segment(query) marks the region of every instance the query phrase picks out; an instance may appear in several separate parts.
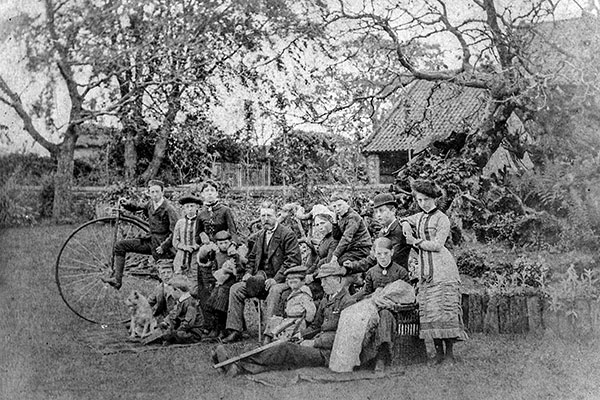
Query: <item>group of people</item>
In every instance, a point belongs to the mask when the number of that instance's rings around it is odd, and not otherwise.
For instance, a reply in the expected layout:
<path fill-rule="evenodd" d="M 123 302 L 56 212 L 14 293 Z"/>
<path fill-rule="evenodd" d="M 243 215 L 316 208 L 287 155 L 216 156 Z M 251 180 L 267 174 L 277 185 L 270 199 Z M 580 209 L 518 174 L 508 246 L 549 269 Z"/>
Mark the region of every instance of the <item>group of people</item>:
<path fill-rule="evenodd" d="M 413 195 L 421 211 L 405 218 L 398 218 L 396 197 L 390 193 L 377 194 L 373 199 L 374 219 L 380 228 L 374 241 L 363 217 L 351 207 L 348 193 L 334 192 L 326 205 L 316 204 L 308 212 L 294 204 L 278 208 L 273 202 L 263 202 L 259 208 L 259 228 L 245 239 L 240 237 L 232 210 L 219 201 L 218 184 L 209 180 L 202 184 L 199 197 L 187 195 L 179 199 L 183 214 L 180 219 L 176 209 L 164 196 L 164 184 L 154 179 L 147 184 L 150 201 L 145 204 L 123 203 L 124 209 L 143 212 L 148 217 L 150 234 L 146 237 L 119 241 L 115 246 L 114 271 L 103 280 L 117 289 L 121 288 L 126 252 L 152 254 L 159 269 L 161 283 L 149 300 L 162 328 L 168 330 L 168 341 L 188 342 L 210 337 L 226 344 L 241 340 L 245 329 L 244 308 L 248 298 L 264 299 L 265 343 L 278 340 L 273 346 L 224 368 L 229 374 L 254 373 L 272 369 L 330 365 L 330 361 L 343 364 L 339 356 L 332 361 L 332 349 L 343 349 L 345 336 L 337 327 L 352 330 L 364 322 L 354 322 L 363 311 L 377 316 L 377 327 L 359 338 L 356 362 L 348 365 L 373 364 L 376 369 L 384 369 L 392 360 L 392 343 L 397 325 L 392 306 L 399 301 L 414 301 L 415 286 L 420 320 L 420 337 L 433 341 L 436 351 L 435 362 L 454 361 L 453 343 L 467 338 L 463 325 L 459 290 L 460 280 L 455 260 L 445 246 L 450 230 L 450 220 L 435 206 L 441 191 L 432 181 L 418 180 L 412 184 Z M 213 355 L 214 363 L 221 363 L 230 358 L 224 345 L 218 345 Z"/>

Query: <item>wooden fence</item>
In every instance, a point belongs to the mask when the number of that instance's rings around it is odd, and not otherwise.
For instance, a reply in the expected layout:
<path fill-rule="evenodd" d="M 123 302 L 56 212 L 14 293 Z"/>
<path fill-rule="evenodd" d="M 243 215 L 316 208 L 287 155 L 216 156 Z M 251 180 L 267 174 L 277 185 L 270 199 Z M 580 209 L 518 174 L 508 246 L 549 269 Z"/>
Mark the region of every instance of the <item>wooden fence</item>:
<path fill-rule="evenodd" d="M 576 301 L 571 309 L 553 309 L 547 300 L 541 295 L 506 295 L 482 293 L 463 294 L 462 301 L 464 323 L 469 332 L 480 332 L 494 334 L 516 334 L 531 333 L 535 334 L 550 333 L 563 338 L 600 336 L 600 301 L 583 299 Z"/>

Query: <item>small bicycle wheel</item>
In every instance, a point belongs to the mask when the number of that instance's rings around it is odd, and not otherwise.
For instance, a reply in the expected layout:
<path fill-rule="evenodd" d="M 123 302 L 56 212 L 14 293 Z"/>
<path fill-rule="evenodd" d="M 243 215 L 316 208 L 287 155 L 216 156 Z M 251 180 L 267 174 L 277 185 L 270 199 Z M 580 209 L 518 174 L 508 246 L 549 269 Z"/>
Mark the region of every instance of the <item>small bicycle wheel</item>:
<path fill-rule="evenodd" d="M 124 270 L 122 286 L 118 291 L 101 280 L 101 277 L 108 276 L 112 272 L 111 261 L 116 231 L 116 240 L 131 239 L 148 234 L 147 224 L 140 220 L 123 216 L 117 221 L 116 217 L 104 217 L 87 222 L 74 230 L 61 247 L 55 266 L 55 277 L 61 297 L 69 308 L 76 314 L 87 321 L 107 325 L 121 323 L 127 320 L 129 313 L 124 301 L 134 289 L 148 295 L 156 283 L 156 276 L 147 265 L 148 256 L 128 253 Z"/>

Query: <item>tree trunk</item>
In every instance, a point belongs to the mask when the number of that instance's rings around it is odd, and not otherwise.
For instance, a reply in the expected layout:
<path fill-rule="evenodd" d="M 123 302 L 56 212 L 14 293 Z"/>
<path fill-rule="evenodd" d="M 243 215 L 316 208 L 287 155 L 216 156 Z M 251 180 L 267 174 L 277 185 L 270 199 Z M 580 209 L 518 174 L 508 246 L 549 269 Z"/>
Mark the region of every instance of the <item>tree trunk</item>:
<path fill-rule="evenodd" d="M 69 127 L 64 140 L 59 146 L 59 150 L 56 154 L 57 162 L 57 169 L 54 178 L 54 198 L 52 215 L 54 220 L 58 222 L 63 221 L 71 217 L 72 194 L 72 190 L 74 167 L 74 149 L 77 136 L 73 133 L 74 127 Z"/>
<path fill-rule="evenodd" d="M 462 154 L 474 161 L 478 167 L 482 168 L 485 166 L 492 155 L 500 145 L 507 133 L 506 122 L 514 110 L 515 106 L 509 103 L 499 104 L 492 101 L 488 108 L 487 116 L 478 130 L 474 133 L 468 136 L 465 146 L 463 148 Z"/>
<path fill-rule="evenodd" d="M 140 178 L 143 183 L 155 177 L 158 173 L 165 156 L 169 134 L 172 130 L 176 115 L 180 108 L 180 101 L 181 87 L 176 87 L 169 93 L 168 101 L 169 106 L 162 125 L 159 131 L 158 137 L 154 147 L 153 157 L 149 165 Z"/>
<path fill-rule="evenodd" d="M 125 177 L 128 182 L 132 182 L 136 178 L 137 151 L 135 145 L 136 141 L 135 140 L 136 134 L 134 130 L 130 127 L 124 129 L 125 136 L 124 151 L 124 161 Z"/>

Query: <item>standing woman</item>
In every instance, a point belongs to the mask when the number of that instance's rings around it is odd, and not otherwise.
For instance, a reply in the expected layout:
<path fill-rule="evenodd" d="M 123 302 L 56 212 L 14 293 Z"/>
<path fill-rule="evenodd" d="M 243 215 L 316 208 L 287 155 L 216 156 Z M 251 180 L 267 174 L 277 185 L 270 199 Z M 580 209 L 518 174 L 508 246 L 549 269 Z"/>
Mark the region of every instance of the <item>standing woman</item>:
<path fill-rule="evenodd" d="M 426 180 L 417 180 L 411 185 L 413 193 L 421 212 L 406 218 L 402 219 L 403 232 L 406 237 L 407 243 L 412 245 L 418 252 L 420 275 L 418 298 L 420 314 L 420 338 L 425 339 L 433 339 L 436 351 L 436 364 L 445 360 L 454 362 L 453 347 L 454 342 L 468 338 L 464 328 L 462 317 L 460 286 L 460 279 L 455 259 L 444 245 L 450 233 L 450 222 L 447 216 L 436 207 L 436 199 L 442 195 L 441 191 L 433 182 Z"/>

